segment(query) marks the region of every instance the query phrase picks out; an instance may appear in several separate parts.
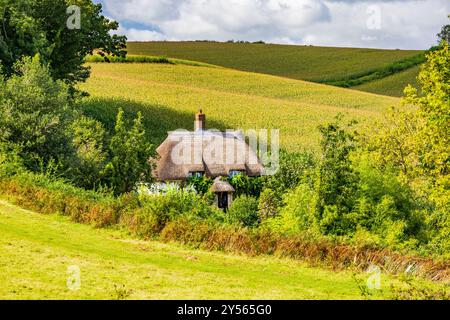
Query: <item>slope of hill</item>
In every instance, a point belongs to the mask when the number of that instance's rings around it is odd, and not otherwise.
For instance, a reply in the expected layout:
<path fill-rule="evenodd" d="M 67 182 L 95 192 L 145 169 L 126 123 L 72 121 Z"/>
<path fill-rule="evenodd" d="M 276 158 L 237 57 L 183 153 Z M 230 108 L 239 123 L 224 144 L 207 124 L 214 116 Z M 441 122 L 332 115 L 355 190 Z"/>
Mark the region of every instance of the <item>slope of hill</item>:
<path fill-rule="evenodd" d="M 353 48 L 342 48 L 286 45 L 237 43 L 203 42 L 128 42 L 128 52 L 133 55 L 165 56 L 169 57 L 199 61 L 234 69 L 276 75 L 296 79 L 325 83 L 329 82 L 338 83 L 348 79 L 362 77 L 391 65 L 395 62 L 411 59 L 405 67 L 418 62 L 413 58 L 423 51 L 405 50 L 388 50 Z"/>
<path fill-rule="evenodd" d="M 387 77 L 385 78 L 372 81 L 352 88 L 354 89 L 379 94 L 401 97 L 403 95 L 403 91 L 406 85 L 410 84 L 417 87 L 417 83 L 416 79 L 419 73 L 420 66 L 416 66 L 406 70 Z"/>
<path fill-rule="evenodd" d="M 263 257 L 254 258 L 186 249 L 176 245 L 134 240 L 126 237 L 117 231 L 98 229 L 70 222 L 67 218 L 55 215 L 43 215 L 19 208 L 0 200 L 0 290 L 0 299 L 211 299 L 357 299 L 362 297 L 351 272 L 342 272 L 308 267 L 292 260 Z M 67 279 L 74 279 L 77 267 L 80 275 L 79 290 L 68 290 Z M 383 275 L 383 286 L 389 287 L 391 280 Z M 374 291 L 374 298 L 381 298 L 381 292 Z M 361 279 L 369 276 L 361 274 Z"/>
<path fill-rule="evenodd" d="M 161 64 L 91 64 L 93 70 L 92 77 L 80 87 L 92 94 L 84 106 L 90 114 L 112 125 L 118 108 L 122 107 L 129 111 L 143 111 L 150 137 L 155 144 L 165 139 L 167 131 L 180 128 L 191 129 L 193 125 L 193 116 L 201 107 L 207 115 L 207 127 L 221 129 L 233 128 L 254 129 L 267 128 L 280 129 L 281 146 L 288 150 L 317 149 L 319 136 L 317 126 L 331 120 L 339 113 L 343 113 L 349 118 L 360 120 L 363 125 L 373 122 L 387 107 L 398 103 L 398 99 L 346 89 L 267 75 L 237 71 L 228 69 Z"/>

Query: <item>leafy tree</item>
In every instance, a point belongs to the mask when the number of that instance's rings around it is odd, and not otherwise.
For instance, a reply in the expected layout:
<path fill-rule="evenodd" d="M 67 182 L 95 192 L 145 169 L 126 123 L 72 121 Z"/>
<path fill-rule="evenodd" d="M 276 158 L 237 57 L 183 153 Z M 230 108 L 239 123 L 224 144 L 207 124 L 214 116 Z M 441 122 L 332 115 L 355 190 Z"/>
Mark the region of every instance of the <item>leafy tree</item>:
<path fill-rule="evenodd" d="M 426 190 L 434 207 L 433 213 L 429 217 L 429 223 L 431 235 L 434 239 L 432 243 L 435 251 L 440 252 L 450 247 L 448 236 L 450 232 L 450 135 L 450 50 L 448 42 L 443 42 L 440 49 L 429 53 L 427 63 L 420 72 L 418 79 L 420 86 L 420 91 L 410 86 L 405 91 L 405 101 L 419 108 L 419 117 L 423 120 L 424 124 L 418 132 L 418 156 L 421 161 L 419 173 L 429 179 L 432 187 Z"/>
<path fill-rule="evenodd" d="M 427 240 L 424 232 L 425 220 L 421 204 L 416 198 L 411 187 L 399 172 L 400 168 L 388 164 L 380 167 L 371 152 L 359 152 L 357 159 L 353 160 L 354 166 L 359 178 L 356 203 L 353 211 L 356 215 L 356 221 L 358 225 L 371 232 L 378 235 L 382 239 L 387 239 L 391 237 L 390 244 L 400 240 L 404 241 L 412 239 L 423 242 Z M 395 231 L 396 240 L 392 238 L 394 234 L 390 231 Z"/>
<path fill-rule="evenodd" d="M 0 81 L 0 141 L 7 142 L 19 146 L 26 165 L 31 170 L 39 170 L 42 165 L 46 165 L 52 161 L 63 162 L 70 153 L 66 129 L 76 114 L 73 109 L 69 95 L 68 86 L 61 81 L 54 81 L 47 66 L 41 64 L 37 54 L 34 58 L 27 57 L 18 63 L 14 65 L 15 74 L 5 81 Z"/>
<path fill-rule="evenodd" d="M 429 52 L 427 56 L 427 63 L 422 67 L 418 78 L 419 88 L 408 86 L 405 90 L 405 95 L 403 99 L 403 109 L 397 110 L 388 117 L 392 120 L 381 127 L 375 137 L 375 142 L 373 146 L 386 167 L 391 166 L 399 168 L 408 178 L 409 184 L 417 195 L 419 205 L 427 212 L 428 238 L 432 238 L 430 247 L 433 252 L 441 252 L 450 247 L 449 241 L 443 241 L 448 238 L 450 221 L 450 129 L 450 53 L 448 43 L 442 42 L 441 46 Z M 410 221 L 418 219 L 419 223 L 409 222 L 408 230 L 413 233 L 417 233 L 418 228 L 414 225 L 420 224 L 420 219 L 411 215 Z"/>
<path fill-rule="evenodd" d="M 441 41 L 446 41 L 449 45 L 450 41 L 450 25 L 446 25 L 442 27 L 441 32 L 437 35 Z M 450 18 L 450 14 L 448 17 Z"/>
<path fill-rule="evenodd" d="M 111 139 L 109 148 L 110 148 L 111 159 L 104 169 L 104 176 L 107 183 L 113 190 L 117 194 L 122 194 L 133 190 L 138 182 L 151 182 L 153 165 L 149 159 L 154 155 L 154 151 L 152 145 L 146 141 L 144 128 L 142 122 L 142 114 L 139 112 L 130 129 L 125 122 L 123 117 L 124 111 L 120 109 L 117 116 L 114 135 Z"/>
<path fill-rule="evenodd" d="M 320 217 L 324 211 L 326 206 L 336 206 L 338 211 L 344 213 L 350 212 L 353 205 L 354 193 L 356 187 L 357 179 L 356 175 L 351 166 L 350 154 L 355 148 L 355 133 L 348 130 L 354 123 L 349 123 L 348 128 L 342 128 L 341 123 L 341 116 L 338 116 L 336 122 L 324 126 L 320 126 L 319 129 L 322 135 L 321 145 L 322 151 L 322 158 L 319 165 L 316 186 L 318 197 L 317 210 Z"/>
<path fill-rule="evenodd" d="M 307 183 L 313 181 L 313 177 L 315 169 L 315 160 L 313 155 L 307 152 L 299 153 L 289 153 L 284 151 L 280 153 L 279 170 L 274 175 L 266 176 L 264 177 L 263 182 L 265 188 L 269 188 L 276 192 L 280 200 L 282 196 L 288 189 L 293 189 L 302 183 Z"/>
<path fill-rule="evenodd" d="M 427 57 L 427 64 L 422 68 L 418 77 L 418 81 L 420 86 L 420 91 L 410 85 L 405 90 L 405 102 L 415 106 L 419 107 L 419 116 L 424 123 L 419 132 L 420 145 L 418 150 L 425 173 L 435 176 L 441 176 L 450 174 L 450 97 L 450 57 L 449 44 L 443 41 L 441 49 L 429 53 Z"/>
<path fill-rule="evenodd" d="M 70 133 L 72 137 L 72 145 L 74 149 L 74 158 L 71 164 L 71 171 L 70 175 L 73 181 L 79 186 L 89 189 L 94 189 L 100 185 L 101 179 L 101 173 L 106 165 L 107 157 L 107 138 L 105 130 L 100 122 L 85 116 L 83 116 L 73 122 L 69 128 Z"/>
<path fill-rule="evenodd" d="M 377 124 L 375 134 L 369 138 L 368 144 L 375 162 L 379 163 L 386 167 L 394 166 L 400 169 L 403 176 L 409 180 L 413 178 L 419 161 L 417 154 L 417 132 L 422 123 L 415 110 L 400 109 L 396 108 L 391 108 L 384 116 L 383 122 Z"/>
<path fill-rule="evenodd" d="M 125 56 L 126 37 L 111 35 L 110 31 L 118 29 L 118 23 L 110 21 L 101 14 L 101 4 L 95 4 L 90 0 L 0 0 L 0 19 L 3 23 L 0 29 L 0 60 L 4 65 L 4 71 L 8 76 L 15 72 L 14 64 L 25 56 L 33 56 L 40 53 L 42 61 L 50 66 L 51 75 L 56 79 L 63 79 L 70 84 L 87 79 L 90 73 L 89 68 L 83 65 L 84 57 L 97 49 L 102 54 Z M 78 5 L 81 14 L 80 29 L 71 30 L 67 26 L 67 21 L 70 17 L 67 13 L 67 8 L 71 5 Z"/>

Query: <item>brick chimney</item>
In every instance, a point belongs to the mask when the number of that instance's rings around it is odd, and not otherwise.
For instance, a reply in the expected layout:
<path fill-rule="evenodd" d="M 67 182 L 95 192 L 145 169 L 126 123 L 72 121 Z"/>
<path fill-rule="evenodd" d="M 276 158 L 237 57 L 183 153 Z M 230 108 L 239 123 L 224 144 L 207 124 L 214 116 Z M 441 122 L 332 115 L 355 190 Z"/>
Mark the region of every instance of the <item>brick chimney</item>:
<path fill-rule="evenodd" d="M 205 114 L 203 114 L 201 109 L 200 108 L 199 113 L 198 112 L 195 116 L 195 120 L 194 125 L 195 131 L 201 130 L 205 130 Z"/>

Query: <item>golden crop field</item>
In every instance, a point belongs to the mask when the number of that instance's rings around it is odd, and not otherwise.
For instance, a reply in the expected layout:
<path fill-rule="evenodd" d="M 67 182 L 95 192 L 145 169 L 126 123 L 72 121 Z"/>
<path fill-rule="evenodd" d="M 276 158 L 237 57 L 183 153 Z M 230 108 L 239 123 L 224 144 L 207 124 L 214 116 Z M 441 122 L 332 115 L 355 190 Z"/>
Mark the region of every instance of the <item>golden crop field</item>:
<path fill-rule="evenodd" d="M 92 95 L 84 102 L 87 112 L 109 124 L 113 123 L 117 109 L 121 107 L 128 111 L 142 111 L 149 136 L 154 143 L 159 143 L 165 138 L 167 131 L 182 128 L 192 130 L 194 113 L 201 109 L 207 114 L 207 127 L 221 129 L 257 129 L 264 128 L 280 130 L 280 139 L 282 147 L 291 151 L 306 149 L 317 150 L 319 136 L 318 125 L 331 121 L 338 113 L 343 113 L 346 117 L 360 121 L 362 126 L 369 125 L 378 118 L 387 107 L 397 104 L 399 99 L 335 87 L 279 77 L 220 68 L 144 63 L 114 64 L 92 63 L 92 77 L 80 88 L 87 91 Z"/>

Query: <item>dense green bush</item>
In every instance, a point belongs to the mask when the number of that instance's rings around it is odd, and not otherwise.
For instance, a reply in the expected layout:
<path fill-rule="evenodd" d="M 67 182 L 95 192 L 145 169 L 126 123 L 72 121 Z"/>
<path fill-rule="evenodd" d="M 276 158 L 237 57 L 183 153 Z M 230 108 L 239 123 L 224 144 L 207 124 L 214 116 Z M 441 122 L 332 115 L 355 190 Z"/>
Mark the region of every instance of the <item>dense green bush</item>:
<path fill-rule="evenodd" d="M 317 197 L 314 191 L 307 184 L 302 184 L 284 196 L 284 205 L 280 210 L 279 215 L 267 220 L 263 223 L 263 227 L 277 233 L 286 234 L 312 233 L 317 232 L 317 220 L 315 216 L 316 205 Z"/>
<path fill-rule="evenodd" d="M 0 179 L 7 177 L 13 176 L 20 173 L 25 171 L 25 166 L 24 168 L 23 160 L 20 156 L 20 148 L 14 144 L 2 143 L 0 141 Z"/>
<path fill-rule="evenodd" d="M 39 56 L 37 55 L 33 58 L 26 57 L 14 66 L 16 73 L 4 82 L 0 77 L 0 141 L 7 142 L 19 146 L 24 163 L 29 169 L 37 171 L 51 162 L 57 162 L 61 166 L 66 168 L 69 166 L 66 158 L 70 151 L 66 129 L 76 114 L 69 96 L 69 87 L 61 81 L 54 81 L 47 66 L 41 64 Z"/>
<path fill-rule="evenodd" d="M 263 177 L 263 184 L 264 188 L 268 188 L 274 190 L 280 199 L 286 190 L 294 189 L 299 185 L 303 183 L 308 183 L 312 186 L 314 182 L 315 169 L 316 165 L 316 160 L 313 154 L 308 152 L 298 153 L 289 153 L 285 151 L 280 151 L 279 170 L 273 175 Z"/>
<path fill-rule="evenodd" d="M 235 190 L 234 194 L 235 196 L 246 195 L 255 197 L 259 197 L 263 186 L 263 182 L 261 177 L 250 177 L 242 173 L 240 173 L 228 178 L 228 182 L 232 185 Z"/>
<path fill-rule="evenodd" d="M 228 223 L 235 223 L 240 224 L 247 227 L 253 227 L 257 225 L 258 221 L 258 201 L 255 197 L 244 195 L 242 195 L 234 200 L 230 208 L 226 214 L 226 219 Z"/>
<path fill-rule="evenodd" d="M 206 194 L 208 193 L 213 182 L 212 179 L 203 175 L 204 176 L 199 177 L 193 176 L 188 179 L 187 184 L 193 187 L 198 193 L 202 194 Z"/>
<path fill-rule="evenodd" d="M 434 253 L 445 256 L 450 260 L 450 177 L 448 176 L 439 180 L 434 187 L 431 195 L 431 199 L 434 203 L 433 211 L 427 216 L 427 226 L 431 240 L 428 246 L 427 250 Z"/>
<path fill-rule="evenodd" d="M 358 173 L 359 178 L 358 189 L 356 195 L 356 204 L 353 211 L 356 215 L 358 225 L 378 235 L 384 240 L 386 245 L 397 245 L 403 242 L 408 242 L 411 246 L 416 242 L 425 243 L 427 240 L 425 229 L 425 217 L 420 208 L 418 201 L 414 201 L 413 191 L 408 184 L 402 181 L 397 170 L 390 168 L 385 168 L 381 169 L 376 167 L 368 154 L 363 154 L 355 162 L 355 169 Z"/>
<path fill-rule="evenodd" d="M 265 219 L 271 218 L 278 215 L 279 210 L 282 206 L 282 201 L 280 201 L 279 196 L 275 191 L 269 188 L 264 188 L 260 196 L 258 207 L 260 221 L 267 220 Z"/>
<path fill-rule="evenodd" d="M 422 67 L 417 80 L 419 88 L 409 86 L 405 89 L 402 107 L 388 112 L 388 118 L 378 125 L 375 134 L 368 137 L 370 151 L 374 160 L 382 171 L 382 175 L 389 176 L 389 168 L 397 170 L 399 178 L 405 181 L 410 191 L 399 199 L 395 191 L 388 191 L 396 204 L 397 214 L 405 222 L 403 238 L 408 238 L 407 243 L 418 241 L 421 251 L 450 255 L 449 232 L 448 228 L 450 217 L 450 129 L 450 59 L 450 47 L 446 42 L 442 42 L 440 46 L 430 50 L 427 56 L 427 61 Z M 405 188 L 399 188 L 401 195 Z"/>
<path fill-rule="evenodd" d="M 215 219 L 220 220 L 222 217 L 222 212 L 209 203 L 200 195 L 188 190 L 182 189 L 172 189 L 163 194 L 140 194 L 139 199 L 140 207 L 133 212 L 126 213 L 127 217 L 126 220 L 131 221 L 132 229 L 138 234 L 145 237 L 149 237 L 157 235 L 169 221 L 173 221 L 183 216 L 198 219 Z"/>
<path fill-rule="evenodd" d="M 304 183 L 293 189 L 288 189 L 283 197 L 283 204 L 278 206 L 278 215 L 264 222 L 263 227 L 275 232 L 285 234 L 298 234 L 321 235 L 351 239 L 355 237 L 364 242 L 371 242 L 384 247 L 416 249 L 427 242 L 429 237 L 426 231 L 425 216 L 409 185 L 400 178 L 398 169 L 385 167 L 380 169 L 368 153 L 357 148 L 357 141 L 354 134 L 338 122 L 322 127 L 322 156 L 315 175 L 309 175 Z M 265 189 L 262 194 L 267 198 L 266 191 L 271 189 Z"/>
<path fill-rule="evenodd" d="M 107 136 L 102 124 L 94 119 L 84 116 L 82 116 L 71 124 L 69 128 L 69 133 L 71 136 L 72 147 L 74 148 L 74 155 L 68 175 L 75 184 L 86 189 L 97 189 L 101 184 L 102 174 L 108 158 L 106 147 L 107 143 Z"/>

